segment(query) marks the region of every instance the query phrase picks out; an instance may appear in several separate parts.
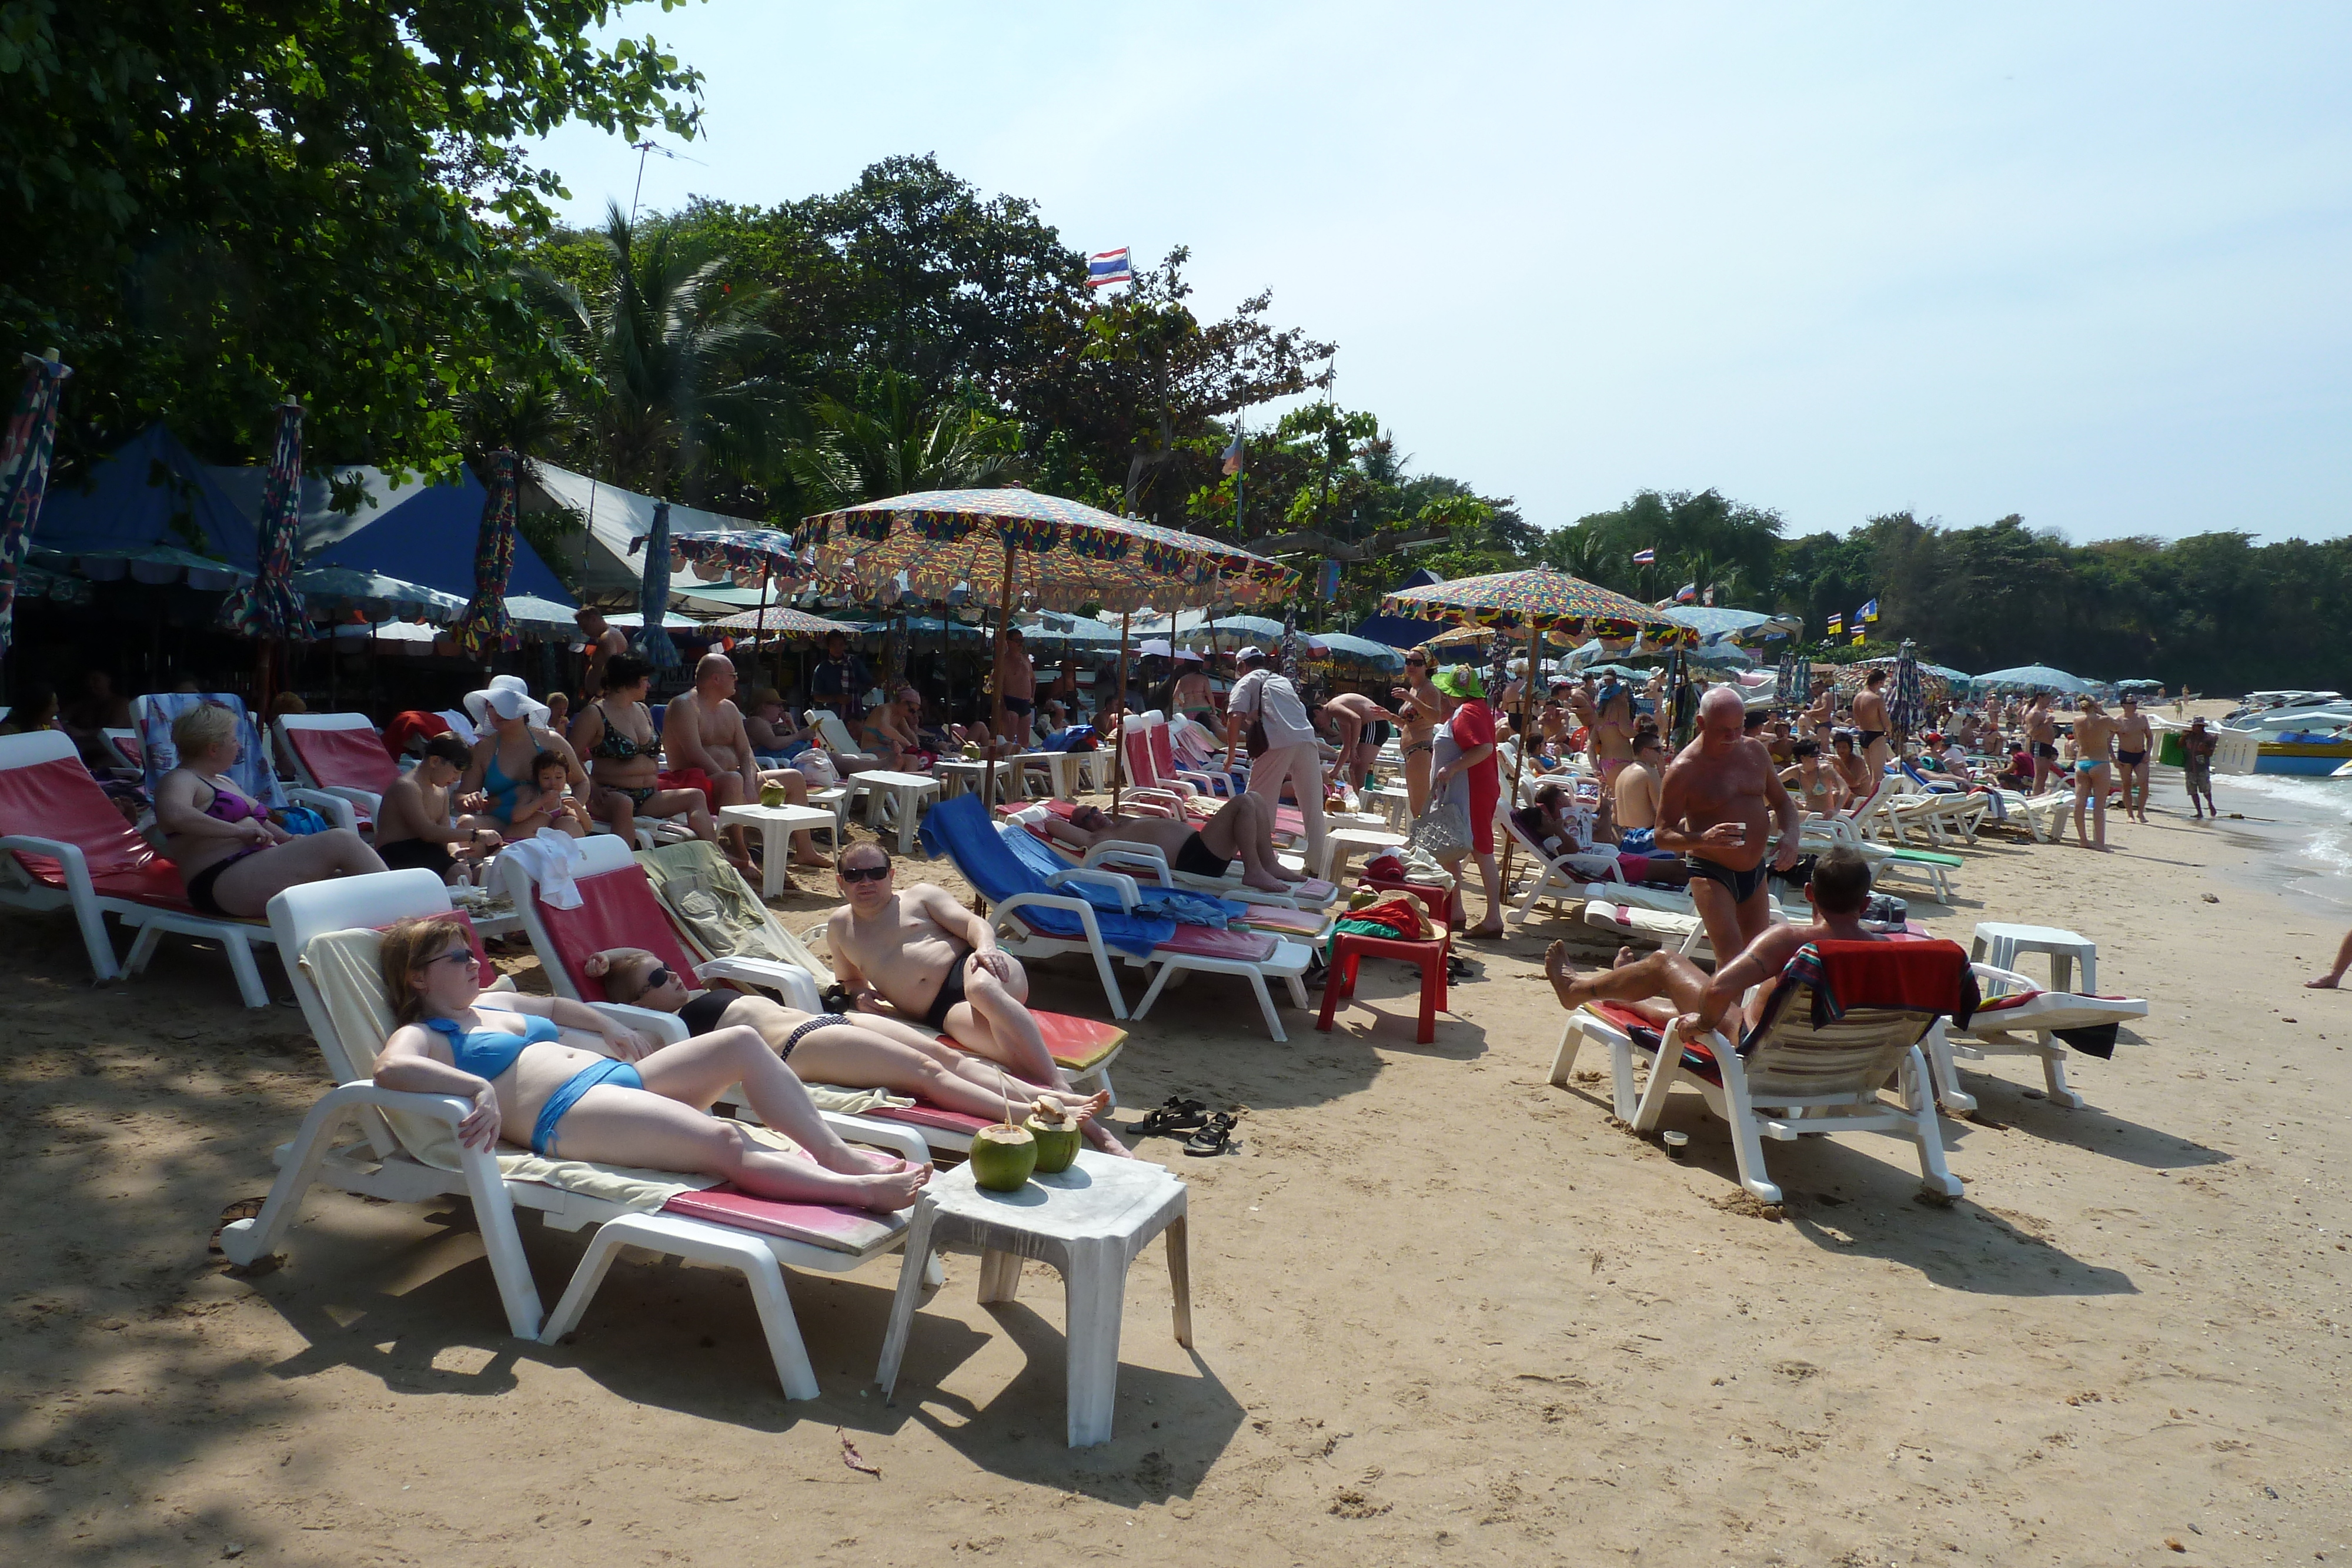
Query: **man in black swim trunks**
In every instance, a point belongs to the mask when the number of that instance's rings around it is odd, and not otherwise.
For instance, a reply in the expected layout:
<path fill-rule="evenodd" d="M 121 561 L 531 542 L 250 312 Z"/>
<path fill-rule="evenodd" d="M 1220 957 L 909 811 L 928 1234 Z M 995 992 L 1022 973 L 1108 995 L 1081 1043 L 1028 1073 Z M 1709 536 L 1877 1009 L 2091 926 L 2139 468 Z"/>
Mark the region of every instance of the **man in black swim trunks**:
<path fill-rule="evenodd" d="M 1287 894 L 1301 876 L 1288 872 L 1276 860 L 1272 842 L 1272 806 L 1264 796 L 1246 793 L 1230 799 L 1213 818 L 1199 825 L 1165 817 L 1113 818 L 1096 806 L 1082 806 L 1066 820 L 1047 816 L 1041 824 L 1055 841 L 1083 852 L 1108 841 L 1152 847 L 1161 851 L 1172 873 L 1222 880 L 1236 859 L 1244 864 L 1244 885 L 1266 893 Z"/>
<path fill-rule="evenodd" d="M 1745 707 L 1735 690 L 1717 685 L 1700 703 L 1698 734 L 1667 768 L 1662 786 L 1655 848 L 1682 854 L 1690 873 L 1692 899 L 1717 955 L 1743 953 L 1769 923 L 1765 853 L 1768 830 L 1777 821 L 1780 838 L 1772 868 L 1786 871 L 1798 860 L 1801 810 L 1782 783 L 1764 744 L 1744 737 Z"/>

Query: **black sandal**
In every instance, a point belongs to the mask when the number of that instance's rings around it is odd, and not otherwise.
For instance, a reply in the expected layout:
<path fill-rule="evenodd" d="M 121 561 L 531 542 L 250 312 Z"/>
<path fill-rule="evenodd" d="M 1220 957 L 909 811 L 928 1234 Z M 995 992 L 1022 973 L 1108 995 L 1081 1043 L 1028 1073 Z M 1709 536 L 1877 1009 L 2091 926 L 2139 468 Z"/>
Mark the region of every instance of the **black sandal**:
<path fill-rule="evenodd" d="M 1209 1118 L 1205 1125 L 1186 1141 L 1183 1146 L 1186 1155 L 1197 1157 L 1213 1156 L 1226 1153 L 1232 1139 L 1235 1120 L 1230 1113 L 1218 1113 Z"/>
<path fill-rule="evenodd" d="M 1208 1107 L 1202 1102 L 1171 1096 L 1161 1106 L 1150 1112 L 1130 1130 L 1130 1135 L 1138 1138 L 1154 1136 L 1180 1136 L 1202 1127 L 1207 1119 Z"/>

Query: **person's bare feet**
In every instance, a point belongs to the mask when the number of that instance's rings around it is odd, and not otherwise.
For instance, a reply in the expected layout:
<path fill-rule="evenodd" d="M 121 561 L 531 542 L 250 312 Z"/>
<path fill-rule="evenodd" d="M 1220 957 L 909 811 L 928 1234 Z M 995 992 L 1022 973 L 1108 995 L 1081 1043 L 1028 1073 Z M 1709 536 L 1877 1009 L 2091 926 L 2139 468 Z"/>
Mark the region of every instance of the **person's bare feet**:
<path fill-rule="evenodd" d="M 1255 890 L 1276 894 L 1287 894 L 1292 884 L 1277 876 L 1264 873 L 1245 873 L 1243 881 L 1244 885 Z"/>
<path fill-rule="evenodd" d="M 2322 989 L 2331 989 L 2339 988 L 2339 976 L 2323 976 L 2305 982 L 2305 988 Z"/>
<path fill-rule="evenodd" d="M 1577 988 L 1580 977 L 1563 941 L 1555 940 L 1546 951 L 1543 967 L 1545 977 L 1550 981 L 1562 1006 L 1570 1009 L 1580 1005 L 1582 998 L 1570 995 Z"/>
<path fill-rule="evenodd" d="M 1506 928 L 1499 925 L 1490 926 L 1483 925 L 1468 928 L 1463 933 L 1465 936 L 1474 939 L 1494 940 L 1505 937 L 1507 934 Z"/>
<path fill-rule="evenodd" d="M 840 1174 L 856 1176 L 887 1175 L 914 1170 L 929 1173 L 931 1167 L 928 1164 L 918 1166 L 894 1155 L 854 1145 L 843 1144 L 840 1154 L 829 1157 L 811 1150 L 811 1156 L 826 1168 Z"/>
<path fill-rule="evenodd" d="M 1621 946 L 1614 957 L 1612 967 L 1619 968 L 1624 967 L 1639 961 L 1641 956 L 1629 946 Z"/>
<path fill-rule="evenodd" d="M 852 1199 L 859 1207 L 881 1212 L 898 1211 L 911 1207 L 922 1188 L 931 1177 L 932 1166 L 907 1166 L 898 1171 L 850 1177 Z"/>
<path fill-rule="evenodd" d="M 1133 1158 L 1131 1152 L 1111 1134 L 1107 1124 L 1099 1119 L 1090 1117 L 1082 1122 L 1082 1130 L 1088 1142 L 1101 1152 L 1120 1157 Z"/>

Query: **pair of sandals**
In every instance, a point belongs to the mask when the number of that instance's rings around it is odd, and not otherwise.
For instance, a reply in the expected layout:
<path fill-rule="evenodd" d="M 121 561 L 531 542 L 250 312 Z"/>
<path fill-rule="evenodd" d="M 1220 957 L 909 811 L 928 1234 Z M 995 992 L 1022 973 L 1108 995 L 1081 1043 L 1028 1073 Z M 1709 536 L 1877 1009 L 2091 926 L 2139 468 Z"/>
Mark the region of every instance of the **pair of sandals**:
<path fill-rule="evenodd" d="M 1203 1102 L 1171 1096 L 1160 1107 L 1148 1113 L 1131 1131 L 1134 1137 L 1162 1136 L 1182 1140 L 1183 1152 L 1194 1157 L 1212 1157 L 1228 1152 L 1236 1123 L 1233 1114 L 1222 1112 L 1211 1113 Z"/>

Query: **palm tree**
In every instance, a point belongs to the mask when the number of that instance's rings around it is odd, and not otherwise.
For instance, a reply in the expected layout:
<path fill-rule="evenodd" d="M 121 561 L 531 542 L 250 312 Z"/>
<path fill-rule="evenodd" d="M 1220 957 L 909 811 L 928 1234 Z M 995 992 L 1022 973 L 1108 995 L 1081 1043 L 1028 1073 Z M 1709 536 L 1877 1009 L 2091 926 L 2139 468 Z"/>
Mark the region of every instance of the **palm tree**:
<path fill-rule="evenodd" d="M 777 378 L 743 375 L 743 367 L 779 343 L 753 317 L 765 292 L 727 286 L 719 277 L 728 259 L 658 226 L 641 233 L 614 202 L 600 236 L 612 262 L 612 281 L 593 302 L 572 285 L 538 276 L 539 291 L 556 309 L 565 338 L 593 376 L 582 410 L 604 475 L 658 497 L 680 482 L 699 496 L 714 470 L 744 471 L 761 466 L 790 411 L 789 389 Z"/>
<path fill-rule="evenodd" d="M 1021 476 L 1018 426 L 994 416 L 975 397 L 959 396 L 936 403 L 927 401 L 914 377 L 886 369 L 862 377 L 854 403 L 821 394 L 808 407 L 815 434 L 783 450 L 781 464 L 798 494 L 799 510 L 811 513 L 923 490 L 996 487 Z"/>

